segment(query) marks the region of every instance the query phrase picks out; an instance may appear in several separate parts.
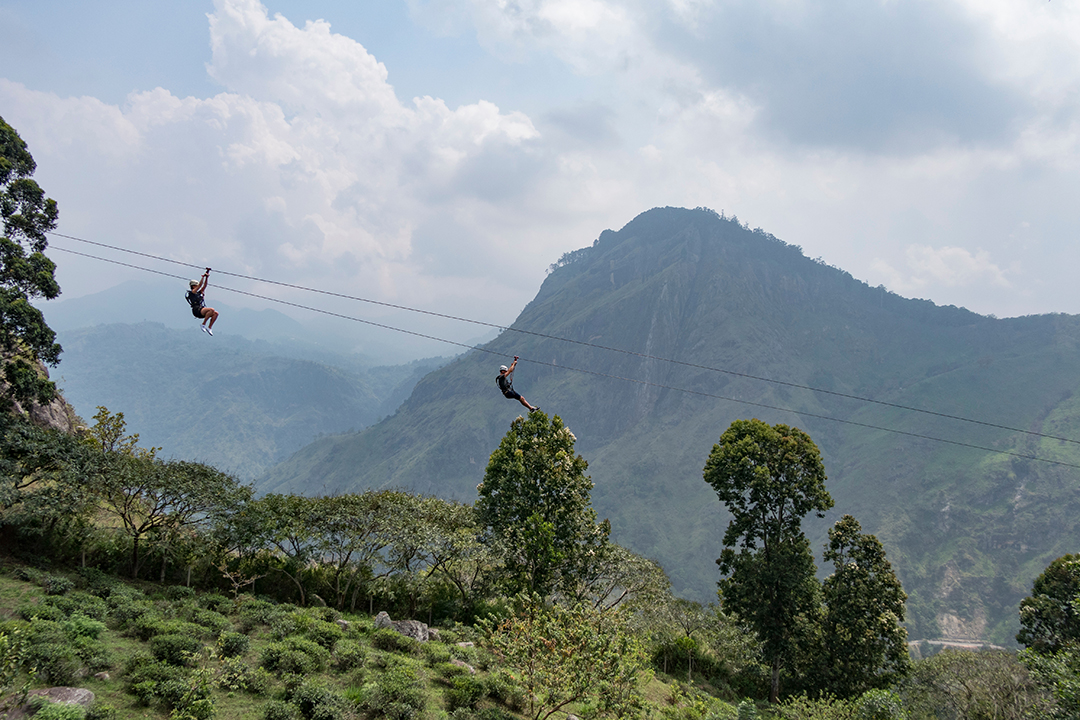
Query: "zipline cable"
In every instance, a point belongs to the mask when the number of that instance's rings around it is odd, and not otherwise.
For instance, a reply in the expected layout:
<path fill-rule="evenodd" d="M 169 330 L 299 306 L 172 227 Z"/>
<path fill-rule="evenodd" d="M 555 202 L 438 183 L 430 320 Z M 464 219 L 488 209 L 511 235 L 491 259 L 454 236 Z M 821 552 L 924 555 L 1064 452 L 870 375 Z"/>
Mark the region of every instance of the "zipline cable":
<path fill-rule="evenodd" d="M 971 449 L 1066 467 L 1080 469 L 1080 464 L 1043 458 L 1014 451 L 998 449 L 906 431 L 751 401 L 616 375 L 543 361 L 524 358 L 528 363 L 634 383 L 641 385 L 757 407 L 879 431 Z M 471 345 L 335 312 L 215 284 L 215 288 L 246 296 L 343 319 L 443 343 L 500 357 L 508 357 L 503 353 L 480 346 Z M 53 245 L 53 249 L 66 253 L 181 280 L 187 279 L 182 276 L 64 248 Z"/>
<path fill-rule="evenodd" d="M 982 426 L 1080 445 L 1080 440 L 1047 434 L 977 419 L 924 409 L 852 394 L 715 367 L 683 361 L 527 330 L 426 310 L 293 284 L 224 271 L 215 270 L 220 274 L 233 277 L 400 310 L 473 324 L 485 327 L 607 351 L 615 352 L 643 359 L 665 362 L 689 368 L 720 373 L 833 396 Z M 197 269 L 205 267 L 73 236 L 52 232 L 48 234 L 105 248 Z"/>

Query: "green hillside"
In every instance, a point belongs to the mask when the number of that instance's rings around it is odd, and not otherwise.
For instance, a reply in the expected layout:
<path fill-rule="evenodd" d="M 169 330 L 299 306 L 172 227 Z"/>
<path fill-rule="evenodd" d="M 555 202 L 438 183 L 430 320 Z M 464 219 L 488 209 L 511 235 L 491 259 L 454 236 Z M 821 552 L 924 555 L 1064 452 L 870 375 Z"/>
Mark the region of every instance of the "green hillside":
<path fill-rule="evenodd" d="M 281 346 L 225 335 L 209 340 L 193 326 L 184 332 L 153 323 L 102 325 L 59 333 L 66 353 L 56 376 L 66 398 L 85 419 L 91 417 L 99 404 L 124 415 L 130 429 L 140 434 L 144 446 L 161 446 L 165 457 L 195 458 L 225 469 L 243 478 L 252 478 L 321 435 L 365 428 L 393 411 L 421 377 L 444 361 L 427 360 L 396 367 L 366 367 L 340 357 L 337 365 L 290 357 Z"/>
<path fill-rule="evenodd" d="M 813 417 L 817 415 L 1080 464 L 1080 446 L 997 428 L 977 425 L 739 376 L 747 374 L 1073 438 L 1080 416 L 1073 393 L 1080 384 L 1080 318 L 1058 315 L 999 320 L 870 287 L 841 270 L 807 259 L 801 249 L 709 211 L 663 208 L 644 213 L 617 232 L 605 231 L 592 246 L 564 256 L 513 326 L 521 330 L 727 370 L 728 374 L 509 331 L 483 347 L 506 358 L 521 355 L 515 385 L 529 401 L 561 417 L 575 433 L 595 485 L 593 500 L 599 516 L 611 518 L 614 540 L 663 563 L 677 591 L 703 601 L 714 597 L 720 540 L 727 518 L 700 473 L 711 446 L 733 419 L 751 417 L 803 427 L 821 447 L 836 508 L 809 531 L 819 558 L 827 526 L 848 512 L 883 540 L 909 595 L 910 637 L 968 639 L 1010 643 L 1017 628 L 1015 607 L 1041 566 L 1080 544 L 1077 470 Z M 501 358 L 475 351 L 426 376 L 395 415 L 361 432 L 319 439 L 258 480 L 261 491 L 314 492 L 398 486 L 471 503 L 489 455 L 521 407 L 502 398 L 493 383 Z"/>

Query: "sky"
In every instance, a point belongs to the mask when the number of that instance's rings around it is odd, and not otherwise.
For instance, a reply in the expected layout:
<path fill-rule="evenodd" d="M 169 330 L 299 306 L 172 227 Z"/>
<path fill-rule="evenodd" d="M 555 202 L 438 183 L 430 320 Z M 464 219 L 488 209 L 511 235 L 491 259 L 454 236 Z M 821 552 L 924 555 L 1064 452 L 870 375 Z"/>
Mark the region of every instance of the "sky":
<path fill-rule="evenodd" d="M 0 0 L 0 115 L 19 131 L 39 165 L 35 178 L 60 205 L 59 232 L 194 264 L 506 325 L 533 298 L 553 261 L 654 206 L 708 207 L 763 230 L 877 287 L 1001 317 L 1053 312 L 1080 313 L 1080 116 L 1080 0 L 379 0 L 158 0 Z M 79 297 L 143 275 L 135 270 L 52 251 L 65 297 Z M 379 320 L 388 313 L 249 282 L 237 288 Z M 110 257 L 166 272 L 191 273 L 157 261 L 101 251 Z M 439 330 L 460 339 L 477 335 L 467 327 Z M 54 237 L 53 246 L 100 252 Z M 257 308 L 264 300 L 228 299 Z"/>

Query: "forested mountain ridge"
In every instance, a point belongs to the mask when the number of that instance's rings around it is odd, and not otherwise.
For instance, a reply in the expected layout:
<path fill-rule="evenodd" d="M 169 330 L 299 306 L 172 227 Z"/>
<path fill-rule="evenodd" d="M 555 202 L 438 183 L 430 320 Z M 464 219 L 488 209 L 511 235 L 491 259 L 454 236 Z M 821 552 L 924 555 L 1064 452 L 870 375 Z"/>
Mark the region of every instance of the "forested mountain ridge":
<path fill-rule="evenodd" d="M 641 214 L 618 232 L 606 231 L 589 247 L 563 256 L 513 327 L 551 337 L 510 332 L 425 377 L 395 415 L 360 433 L 324 438 L 302 449 L 259 481 L 260 490 L 316 493 L 394 486 L 472 502 L 489 455 L 521 407 L 500 397 L 493 381 L 502 357 L 522 356 L 514 385 L 531 402 L 562 418 L 578 437 L 578 449 L 590 463 L 595 508 L 612 522 L 613 539 L 664 564 L 678 591 L 702 600 L 714 597 L 720 539 L 728 517 L 700 473 L 712 445 L 733 419 L 751 417 L 805 428 L 821 448 L 836 507 L 809 532 L 819 557 L 827 525 L 850 512 L 883 541 L 908 594 L 911 637 L 973 639 L 1010 643 L 1017 629 L 1016 606 L 1046 563 L 1080 544 L 1077 469 L 877 430 L 873 426 L 1080 464 L 1080 448 L 1071 443 L 807 390 L 807 386 L 1063 437 L 1077 437 L 1080 407 L 1073 395 L 1080 382 L 1080 319 L 1060 314 L 999 320 L 870 287 L 840 270 L 806 258 L 799 248 L 706 210 L 662 208 Z M 746 375 L 775 379 L 791 385 L 761 382 Z"/>

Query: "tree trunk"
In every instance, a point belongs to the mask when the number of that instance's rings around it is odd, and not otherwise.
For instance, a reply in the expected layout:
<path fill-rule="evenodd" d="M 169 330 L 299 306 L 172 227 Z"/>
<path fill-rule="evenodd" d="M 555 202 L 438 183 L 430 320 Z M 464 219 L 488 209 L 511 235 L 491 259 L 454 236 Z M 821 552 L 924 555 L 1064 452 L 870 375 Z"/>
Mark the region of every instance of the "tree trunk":
<path fill-rule="evenodd" d="M 133 539 L 132 560 L 132 579 L 137 579 L 139 567 L 139 537 L 135 536 Z"/>
<path fill-rule="evenodd" d="M 780 669 L 780 658 L 778 656 L 773 658 L 769 699 L 770 704 L 778 704 Z"/>

